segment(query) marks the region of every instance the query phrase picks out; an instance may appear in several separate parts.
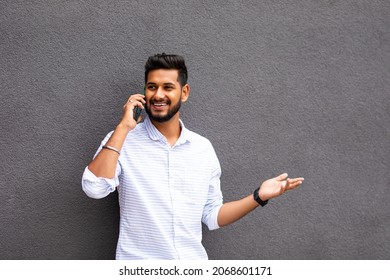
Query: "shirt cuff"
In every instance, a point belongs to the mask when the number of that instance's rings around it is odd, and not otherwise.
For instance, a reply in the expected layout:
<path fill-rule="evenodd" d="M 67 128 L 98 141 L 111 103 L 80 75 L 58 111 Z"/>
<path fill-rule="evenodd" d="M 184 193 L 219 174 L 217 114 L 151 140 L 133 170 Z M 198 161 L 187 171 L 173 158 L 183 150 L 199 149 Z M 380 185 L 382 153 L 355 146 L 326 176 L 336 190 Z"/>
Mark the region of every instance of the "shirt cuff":
<path fill-rule="evenodd" d="M 215 230 L 220 228 L 219 224 L 218 223 L 218 215 L 221 208 L 223 204 L 221 202 L 221 204 L 214 208 L 212 213 L 211 213 L 209 218 L 208 221 L 207 225 L 209 229 L 210 230 Z"/>
<path fill-rule="evenodd" d="M 115 191 L 116 187 L 119 183 L 118 176 L 116 176 L 112 179 L 104 178 L 95 176 L 90 170 L 86 167 L 83 174 L 82 181 L 82 188 L 83 190 L 87 195 L 88 196 L 92 198 L 98 199 L 106 197 L 110 193 Z"/>

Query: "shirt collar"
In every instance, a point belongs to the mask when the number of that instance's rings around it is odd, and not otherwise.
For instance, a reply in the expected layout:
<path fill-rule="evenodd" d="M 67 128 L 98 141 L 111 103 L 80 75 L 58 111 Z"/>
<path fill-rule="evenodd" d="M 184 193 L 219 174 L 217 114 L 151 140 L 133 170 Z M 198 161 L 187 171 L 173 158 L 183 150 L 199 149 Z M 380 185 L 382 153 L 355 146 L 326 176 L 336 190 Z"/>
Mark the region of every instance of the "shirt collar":
<path fill-rule="evenodd" d="M 165 136 L 161 134 L 161 133 L 153 124 L 148 116 L 147 116 L 144 121 L 146 130 L 148 134 L 150 139 L 156 141 L 166 141 L 166 140 Z M 184 144 L 188 141 L 190 142 L 192 140 L 191 133 L 184 125 L 184 123 L 180 120 L 179 119 L 181 129 L 181 133 L 175 145 L 179 145 Z"/>

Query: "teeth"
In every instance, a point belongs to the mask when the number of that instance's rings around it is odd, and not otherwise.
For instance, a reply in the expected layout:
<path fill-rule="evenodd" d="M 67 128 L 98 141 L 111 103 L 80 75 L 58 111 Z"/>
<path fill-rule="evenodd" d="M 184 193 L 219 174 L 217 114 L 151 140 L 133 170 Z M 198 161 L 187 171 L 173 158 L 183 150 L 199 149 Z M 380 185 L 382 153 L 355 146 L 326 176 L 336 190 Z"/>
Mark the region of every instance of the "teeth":
<path fill-rule="evenodd" d="M 166 105 L 166 103 L 154 103 L 155 106 L 162 106 Z"/>

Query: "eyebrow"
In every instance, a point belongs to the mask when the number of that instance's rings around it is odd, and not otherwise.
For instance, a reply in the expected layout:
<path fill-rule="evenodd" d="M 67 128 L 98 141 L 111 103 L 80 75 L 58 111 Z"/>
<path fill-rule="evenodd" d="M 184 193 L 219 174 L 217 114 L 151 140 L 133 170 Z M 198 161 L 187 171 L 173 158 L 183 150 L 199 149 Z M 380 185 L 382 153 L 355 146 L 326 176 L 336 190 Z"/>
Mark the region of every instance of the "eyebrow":
<path fill-rule="evenodd" d="M 166 82 L 168 83 L 163 83 L 163 85 L 168 85 L 175 86 L 175 84 L 170 82 Z M 152 82 L 148 82 L 147 85 L 157 85 L 157 83 Z"/>

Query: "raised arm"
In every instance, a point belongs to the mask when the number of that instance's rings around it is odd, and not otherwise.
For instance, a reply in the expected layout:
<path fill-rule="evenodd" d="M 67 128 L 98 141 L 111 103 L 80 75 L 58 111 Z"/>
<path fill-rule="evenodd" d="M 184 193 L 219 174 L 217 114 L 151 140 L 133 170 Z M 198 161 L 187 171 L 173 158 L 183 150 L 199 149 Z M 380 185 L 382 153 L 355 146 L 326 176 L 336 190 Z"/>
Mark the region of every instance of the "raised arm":
<path fill-rule="evenodd" d="M 97 177 L 109 178 L 113 178 L 115 174 L 116 167 L 122 146 L 128 133 L 133 129 L 134 129 L 137 123 L 133 118 L 133 109 L 137 106 L 143 108 L 143 104 L 145 103 L 144 96 L 140 94 L 135 94 L 130 97 L 123 107 L 123 112 L 122 117 L 120 122 L 115 129 L 112 135 L 103 148 L 88 166 L 88 169 Z"/>

